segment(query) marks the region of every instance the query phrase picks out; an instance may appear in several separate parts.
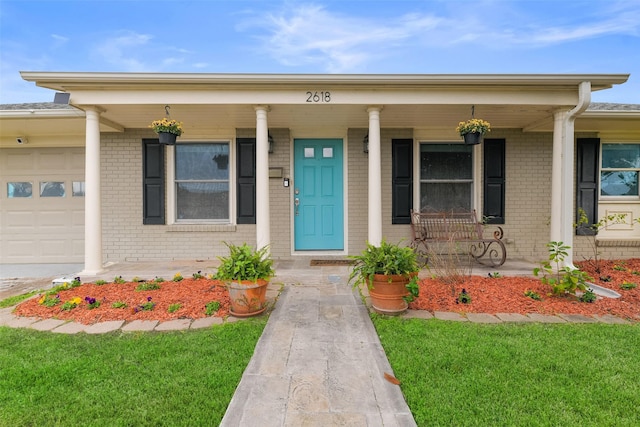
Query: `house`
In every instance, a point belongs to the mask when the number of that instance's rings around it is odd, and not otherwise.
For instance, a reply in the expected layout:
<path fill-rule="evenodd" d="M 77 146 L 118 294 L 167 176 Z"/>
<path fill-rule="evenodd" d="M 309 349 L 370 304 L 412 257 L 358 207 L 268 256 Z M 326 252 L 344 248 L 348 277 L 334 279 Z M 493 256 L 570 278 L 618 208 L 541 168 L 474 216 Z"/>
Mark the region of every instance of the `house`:
<path fill-rule="evenodd" d="M 595 238 L 604 257 L 640 257 L 640 200 L 638 177 L 640 170 L 640 105 L 591 104 L 591 93 L 626 82 L 628 74 L 432 75 L 343 75 L 21 72 L 23 79 L 68 97 L 68 102 L 0 106 L 0 263 L 84 262 L 86 274 L 98 272 L 106 262 L 133 260 L 210 259 L 226 252 L 225 241 L 269 247 L 274 258 L 288 259 L 301 255 L 323 256 L 357 254 L 369 243 L 410 239 L 410 208 L 475 209 L 493 227 L 502 227 L 509 258 L 536 260 L 546 258 L 546 242 L 563 241 L 574 249 L 567 263 L 590 256 L 589 244 Z M 584 209 L 591 222 L 613 213 L 625 213 L 625 222 L 608 227 L 595 236 L 576 236 L 578 208 Z M 490 122 L 492 130 L 479 145 L 465 145 L 455 130 L 458 123 L 473 116 Z M 175 145 L 160 145 L 149 123 L 166 116 L 184 123 L 184 132 Z"/>

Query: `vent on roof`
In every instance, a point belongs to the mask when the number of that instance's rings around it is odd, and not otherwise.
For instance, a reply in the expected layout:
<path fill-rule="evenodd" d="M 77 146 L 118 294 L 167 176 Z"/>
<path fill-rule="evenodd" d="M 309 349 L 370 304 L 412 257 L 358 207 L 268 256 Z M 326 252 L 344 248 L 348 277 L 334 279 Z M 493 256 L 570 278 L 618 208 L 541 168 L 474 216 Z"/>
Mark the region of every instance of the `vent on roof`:
<path fill-rule="evenodd" d="M 54 94 L 54 104 L 58 104 L 69 105 L 70 95 L 69 93 L 61 93 L 59 92 Z"/>

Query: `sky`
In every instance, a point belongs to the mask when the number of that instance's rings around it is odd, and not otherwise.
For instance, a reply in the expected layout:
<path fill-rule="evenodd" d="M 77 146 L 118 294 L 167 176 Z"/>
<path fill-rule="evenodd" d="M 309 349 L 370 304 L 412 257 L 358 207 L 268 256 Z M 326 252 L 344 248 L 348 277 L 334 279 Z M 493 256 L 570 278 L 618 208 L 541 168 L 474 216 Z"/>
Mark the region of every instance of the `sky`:
<path fill-rule="evenodd" d="M 209 0 L 0 0 L 0 104 L 53 101 L 54 92 L 21 79 L 19 71 L 100 72 L 129 72 L 358 74 L 632 74 L 626 84 L 592 94 L 592 102 L 640 103 L 640 0 L 397 0 L 393 1 L 357 0 L 237 0 L 231 1 Z"/>

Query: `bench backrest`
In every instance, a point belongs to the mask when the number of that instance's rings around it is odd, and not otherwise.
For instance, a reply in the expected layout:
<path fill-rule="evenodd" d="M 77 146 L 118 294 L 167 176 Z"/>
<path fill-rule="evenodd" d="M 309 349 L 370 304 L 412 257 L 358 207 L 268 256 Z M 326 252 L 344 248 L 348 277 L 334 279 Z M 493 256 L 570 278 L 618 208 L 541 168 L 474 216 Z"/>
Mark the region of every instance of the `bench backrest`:
<path fill-rule="evenodd" d="M 449 240 L 475 240 L 482 239 L 482 225 L 478 223 L 475 210 L 468 212 L 419 212 L 411 210 L 411 221 L 413 239 L 438 240 L 446 241 Z"/>

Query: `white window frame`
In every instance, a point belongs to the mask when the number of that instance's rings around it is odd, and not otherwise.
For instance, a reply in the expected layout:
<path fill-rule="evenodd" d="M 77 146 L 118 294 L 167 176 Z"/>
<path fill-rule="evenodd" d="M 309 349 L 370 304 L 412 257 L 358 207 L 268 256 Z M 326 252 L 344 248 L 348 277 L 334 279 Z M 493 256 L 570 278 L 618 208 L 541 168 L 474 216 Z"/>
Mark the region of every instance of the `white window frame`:
<path fill-rule="evenodd" d="M 421 145 L 433 145 L 437 144 L 446 145 L 452 145 L 457 144 L 464 145 L 464 142 L 457 140 L 418 140 L 415 145 L 414 150 L 414 182 L 419 183 L 414 188 L 414 210 L 422 209 L 421 204 L 421 188 L 423 181 L 421 178 Z M 471 199 L 470 203 L 471 209 L 480 212 L 479 208 L 482 180 L 480 175 L 481 171 L 481 163 L 482 157 L 481 144 L 472 147 L 472 182 Z"/>
<path fill-rule="evenodd" d="M 600 147 L 598 171 L 598 192 L 599 200 L 604 202 L 617 201 L 640 201 L 640 189 L 638 195 L 625 196 L 617 195 L 602 195 L 602 172 L 619 170 L 622 171 L 633 171 L 637 172 L 640 178 L 640 165 L 635 168 L 603 168 L 602 164 L 603 162 L 603 151 L 604 145 L 635 145 L 640 146 L 640 142 L 633 141 L 623 142 L 607 141 L 605 142 L 601 142 Z"/>
<path fill-rule="evenodd" d="M 170 225 L 203 224 L 220 225 L 235 225 L 236 221 L 236 189 L 235 140 L 232 138 L 217 138 L 213 139 L 199 139 L 177 142 L 176 145 L 170 145 L 166 146 L 166 169 L 167 173 L 166 180 L 167 224 Z M 229 181 L 229 218 L 224 220 L 216 220 L 204 219 L 200 220 L 192 219 L 177 219 L 177 203 L 176 180 L 176 155 L 175 146 L 182 144 L 220 144 L 223 143 L 229 145 Z"/>

